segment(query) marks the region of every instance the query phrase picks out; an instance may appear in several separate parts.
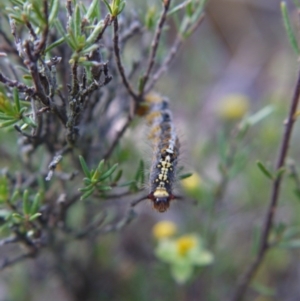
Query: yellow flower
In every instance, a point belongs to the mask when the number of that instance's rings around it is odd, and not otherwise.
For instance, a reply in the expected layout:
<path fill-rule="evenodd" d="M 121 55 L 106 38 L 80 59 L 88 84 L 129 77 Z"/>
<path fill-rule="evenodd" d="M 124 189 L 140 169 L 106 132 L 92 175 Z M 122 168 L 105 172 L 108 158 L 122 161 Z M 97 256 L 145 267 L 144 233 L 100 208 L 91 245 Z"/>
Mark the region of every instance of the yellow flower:
<path fill-rule="evenodd" d="M 157 223 L 156 223 L 152 230 L 153 236 L 157 239 L 161 239 L 169 237 L 175 234 L 177 230 L 177 229 L 176 225 L 172 222 L 168 221 L 162 221 Z"/>
<path fill-rule="evenodd" d="M 192 249 L 195 248 L 198 242 L 197 238 L 193 235 L 185 235 L 177 239 L 176 244 L 179 255 L 184 256 Z"/>
<path fill-rule="evenodd" d="M 240 119 L 248 112 L 249 108 L 249 99 L 247 96 L 240 94 L 229 94 L 221 100 L 218 109 L 219 116 L 226 120 L 233 120 Z"/>
<path fill-rule="evenodd" d="M 188 191 L 192 191 L 199 188 L 201 186 L 202 180 L 199 174 L 195 172 L 191 175 L 191 176 L 187 178 L 182 180 L 181 183 L 182 187 L 186 190 Z"/>

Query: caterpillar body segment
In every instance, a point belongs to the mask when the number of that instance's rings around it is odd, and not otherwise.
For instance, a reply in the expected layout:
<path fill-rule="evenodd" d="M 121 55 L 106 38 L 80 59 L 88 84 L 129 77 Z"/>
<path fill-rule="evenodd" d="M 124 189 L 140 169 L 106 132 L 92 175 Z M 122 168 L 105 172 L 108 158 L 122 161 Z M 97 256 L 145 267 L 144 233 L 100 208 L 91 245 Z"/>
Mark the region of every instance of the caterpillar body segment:
<path fill-rule="evenodd" d="M 156 101 L 152 105 L 150 112 L 147 117 L 148 123 L 150 125 L 151 129 L 148 137 L 153 141 L 153 155 L 150 173 L 150 192 L 148 197 L 152 202 L 155 209 L 160 212 L 164 212 L 169 208 L 171 200 L 173 200 L 174 196 L 172 192 L 175 178 L 175 174 L 179 152 L 180 144 L 173 121 L 172 114 L 169 108 L 169 104 L 168 100 L 161 97 L 159 102 L 156 97 Z"/>

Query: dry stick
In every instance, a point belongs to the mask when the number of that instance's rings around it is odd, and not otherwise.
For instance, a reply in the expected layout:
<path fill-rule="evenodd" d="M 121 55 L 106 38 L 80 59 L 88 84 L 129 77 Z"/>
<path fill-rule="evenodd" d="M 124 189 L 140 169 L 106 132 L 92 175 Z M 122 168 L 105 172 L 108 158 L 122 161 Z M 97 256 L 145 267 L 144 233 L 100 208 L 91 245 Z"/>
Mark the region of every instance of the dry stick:
<path fill-rule="evenodd" d="M 164 3 L 164 9 L 158 23 L 154 37 L 151 46 L 151 52 L 149 57 L 148 66 L 144 75 L 141 80 L 142 85 L 140 93 L 140 97 L 144 92 L 144 89 L 149 78 L 150 74 L 155 62 L 155 59 L 159 43 L 160 38 L 162 31 L 162 29 L 167 18 L 167 14 L 170 4 L 171 0 L 165 0 Z"/>
<path fill-rule="evenodd" d="M 11 266 L 24 260 L 28 258 L 32 258 L 32 257 L 36 256 L 36 252 L 29 252 L 20 255 L 12 259 L 6 259 L 1 263 L 0 264 L 0 271 L 5 269 L 6 268 Z"/>
<path fill-rule="evenodd" d="M 123 127 L 118 133 L 115 139 L 110 147 L 106 153 L 103 157 L 104 160 L 107 160 L 111 155 L 113 151 L 117 145 L 117 144 L 129 126 L 131 122 L 132 118 L 131 116 L 128 116 L 128 118 Z"/>
<path fill-rule="evenodd" d="M 0 72 L 0 82 L 1 82 L 7 86 L 11 87 L 15 87 L 17 88 L 19 92 L 24 92 L 28 94 L 29 95 L 33 95 L 35 92 L 33 88 L 31 87 L 29 87 L 22 83 L 15 80 L 12 80 L 8 78 Z"/>
<path fill-rule="evenodd" d="M 154 86 L 158 80 L 162 75 L 168 68 L 172 62 L 179 50 L 184 41 L 183 37 L 179 34 L 176 38 L 174 43 L 167 56 L 162 64 L 156 72 L 155 72 L 145 90 L 145 93 L 148 93 Z M 199 19 L 190 30 L 191 34 L 198 28 L 204 19 L 205 15 L 203 14 L 202 14 Z"/>
<path fill-rule="evenodd" d="M 107 14 L 104 20 L 104 25 L 102 29 L 96 39 L 95 42 L 97 42 L 101 40 L 104 33 L 107 27 L 107 26 L 111 24 L 111 21 L 110 14 Z"/>
<path fill-rule="evenodd" d="M 274 217 L 276 212 L 282 179 L 282 174 L 280 173 L 273 182 L 269 206 L 262 229 L 262 235 L 260 240 L 259 249 L 258 253 L 254 261 L 250 264 L 248 268 L 242 276 L 238 284 L 233 296 L 230 300 L 233 301 L 241 301 L 243 298 L 250 283 L 263 260 L 264 257 L 269 248 L 268 239 L 270 232 L 272 229 Z M 286 157 L 288 152 L 289 144 L 292 132 L 294 122 L 296 118 L 295 115 L 297 108 L 299 100 L 300 92 L 300 72 L 299 72 L 297 81 L 289 112 L 288 118 L 285 123 L 285 131 L 282 139 L 281 146 L 276 167 L 277 171 L 284 166 Z"/>
<path fill-rule="evenodd" d="M 118 19 L 119 18 L 115 17 L 113 25 L 114 29 L 114 39 L 113 37 L 114 50 L 116 61 L 119 73 L 120 73 L 123 83 L 128 92 L 136 102 L 138 98 L 136 93 L 133 90 L 129 83 L 125 74 L 124 68 L 121 61 L 120 55 L 119 42 L 118 23 Z"/>
<path fill-rule="evenodd" d="M 15 236 L 11 236 L 13 237 L 8 237 L 4 239 L 0 240 L 0 246 L 2 246 L 7 244 L 14 243 L 18 241 L 18 238 Z"/>
<path fill-rule="evenodd" d="M 164 61 L 157 71 L 155 72 L 145 90 L 145 93 L 148 93 L 154 86 L 158 80 L 167 69 L 175 57 L 176 54 L 181 46 L 183 42 L 183 40 L 181 36 L 177 36 L 177 37 L 173 45 Z"/>
<path fill-rule="evenodd" d="M 35 55 L 38 56 L 44 49 L 46 45 L 48 35 L 49 31 L 49 23 L 48 17 L 49 19 L 48 11 L 48 7 L 47 0 L 44 0 L 43 3 L 44 8 L 44 12 L 46 24 L 43 32 L 42 35 L 41 39 L 35 50 Z"/>

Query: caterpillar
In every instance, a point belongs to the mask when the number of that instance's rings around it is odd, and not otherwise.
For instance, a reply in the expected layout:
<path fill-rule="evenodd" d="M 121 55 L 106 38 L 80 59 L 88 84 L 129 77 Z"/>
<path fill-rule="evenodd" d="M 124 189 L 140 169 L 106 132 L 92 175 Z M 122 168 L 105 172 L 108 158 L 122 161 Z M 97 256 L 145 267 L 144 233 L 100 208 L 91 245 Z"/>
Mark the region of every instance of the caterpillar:
<path fill-rule="evenodd" d="M 153 94 L 152 97 L 148 97 L 147 101 L 151 102 L 151 106 L 150 111 L 146 118 L 150 127 L 150 132 L 148 138 L 153 141 L 153 154 L 149 180 L 150 191 L 147 198 L 151 200 L 154 208 L 155 209 L 160 212 L 165 212 L 169 207 L 171 202 L 175 197 L 172 192 L 175 178 L 177 162 L 179 154 L 180 143 L 176 131 L 173 121 L 172 114 L 169 108 L 169 103 L 168 99 L 159 96 L 153 97 Z"/>

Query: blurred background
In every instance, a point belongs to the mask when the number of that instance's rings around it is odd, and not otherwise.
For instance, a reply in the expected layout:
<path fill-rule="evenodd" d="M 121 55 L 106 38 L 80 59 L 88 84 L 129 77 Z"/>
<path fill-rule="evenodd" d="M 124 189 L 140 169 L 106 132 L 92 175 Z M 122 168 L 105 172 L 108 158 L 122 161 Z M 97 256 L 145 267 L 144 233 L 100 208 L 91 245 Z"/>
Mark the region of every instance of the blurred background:
<path fill-rule="evenodd" d="M 209 0 L 204 20 L 194 34 L 185 41 L 170 68 L 159 81 L 155 90 L 169 98 L 174 120 L 182 145 L 179 165 L 184 167 L 183 173 L 194 172 L 193 176 L 182 182 L 178 180 L 175 186 L 177 194 L 184 197 L 180 200 L 172 202 L 170 210 L 162 214 L 155 211 L 147 200 L 135 206 L 137 217 L 120 231 L 101 235 L 93 241 L 93 247 L 74 240 L 66 246 L 68 256 L 73 259 L 69 264 L 77 267 L 77 272 L 82 270 L 82 279 L 72 278 L 72 268 L 66 271 L 71 274 L 67 277 L 58 276 L 59 259 L 55 261 L 58 266 L 53 266 L 53 254 L 45 250 L 36 260 L 27 260 L 0 273 L 0 301 L 17 300 L 105 300 L 156 301 L 181 300 L 198 301 L 229 300 L 239 277 L 254 257 L 261 228 L 269 201 L 272 183 L 259 169 L 256 164 L 257 160 L 262 161 L 271 171 L 275 165 L 286 118 L 295 85 L 298 69 L 298 60 L 290 45 L 283 25 L 279 1 L 269 0 Z M 300 229 L 299 220 L 300 206 L 299 199 L 294 193 L 296 183 L 287 171 L 284 181 L 275 220 L 275 228 L 283 228 L 292 233 L 293 243 L 287 243 L 271 249 L 251 285 L 246 300 L 265 301 L 295 301 L 300 299 L 300 266 L 299 255 Z M 191 263 L 192 271 L 184 281 L 176 280 L 172 271 L 172 264 L 158 255 L 161 244 L 160 234 L 153 232 L 153 227 L 163 221 L 173 222 L 177 230 L 173 240 L 193 234 L 199 240 L 204 252 L 208 252 L 214 260 L 204 265 Z M 151 153 L 145 134 L 146 128 L 132 126 L 122 141 L 122 147 L 127 150 L 127 160 L 122 166 L 128 175 L 133 174 L 132 167 L 137 168 L 142 158 L 149 168 Z M 298 121 L 293 134 L 288 163 L 298 170 L 300 149 L 298 142 L 300 137 Z M 299 36 L 299 15 L 292 0 L 288 0 L 287 5 L 295 33 Z M 133 10 L 142 16 L 150 2 L 127 1 L 126 13 Z M 240 138 L 237 133 L 246 119 L 262 111 L 262 117 L 247 129 L 247 133 Z M 171 46 L 176 34 L 176 23 L 171 20 L 165 42 L 166 49 Z M 73 208 L 70 223 L 75 225 L 80 219 L 80 203 Z M 133 198 L 127 197 L 116 201 L 121 206 L 128 206 Z M 71 294 L 66 279 L 79 291 Z M 94 253 L 95 262 L 88 261 L 90 251 Z M 160 10 L 160 0 L 150 4 Z M 0 251 L 10 253 L 10 246 L 4 246 Z M 89 298 L 90 291 L 97 291 L 97 297 Z M 130 45 L 124 51 L 130 56 Z M 143 119 L 136 122 L 143 125 Z"/>

